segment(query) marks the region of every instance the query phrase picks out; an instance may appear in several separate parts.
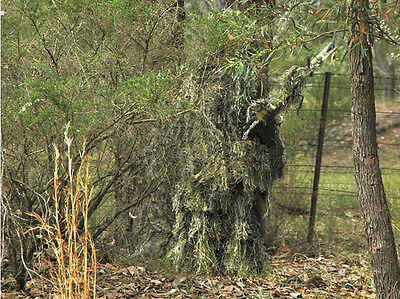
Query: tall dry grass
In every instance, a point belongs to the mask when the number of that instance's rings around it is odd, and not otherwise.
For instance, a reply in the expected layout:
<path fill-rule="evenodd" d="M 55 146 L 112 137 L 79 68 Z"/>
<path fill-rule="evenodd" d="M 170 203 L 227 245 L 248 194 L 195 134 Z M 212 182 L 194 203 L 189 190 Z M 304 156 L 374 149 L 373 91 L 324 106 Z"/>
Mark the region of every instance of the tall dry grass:
<path fill-rule="evenodd" d="M 51 275 L 51 278 L 61 298 L 96 298 L 96 280 L 97 264 L 95 246 L 89 230 L 88 221 L 88 209 L 90 201 L 92 197 L 92 190 L 89 186 L 90 182 L 89 159 L 86 154 L 84 145 L 81 155 L 81 162 L 76 173 L 74 173 L 73 160 L 71 154 L 71 147 L 72 139 L 68 137 L 68 125 L 64 136 L 67 146 L 65 155 L 68 163 L 67 170 L 68 174 L 63 182 L 59 173 L 61 155 L 56 146 L 54 178 L 53 184 L 54 188 L 54 193 L 53 198 L 54 207 L 51 219 L 44 219 L 39 215 L 35 213 L 29 214 L 38 220 L 39 224 L 30 230 L 41 230 L 46 232 L 46 241 L 54 254 L 56 261 L 56 266 Z M 78 228 L 81 219 L 83 219 L 83 229 Z M 61 185 L 65 187 L 60 190 Z"/>

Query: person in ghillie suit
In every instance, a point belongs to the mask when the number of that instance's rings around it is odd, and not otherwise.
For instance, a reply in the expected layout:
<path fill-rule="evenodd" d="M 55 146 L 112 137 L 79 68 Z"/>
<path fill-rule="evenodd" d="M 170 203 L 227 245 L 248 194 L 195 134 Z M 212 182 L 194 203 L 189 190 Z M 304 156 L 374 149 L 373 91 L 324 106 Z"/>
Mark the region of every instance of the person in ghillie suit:
<path fill-rule="evenodd" d="M 276 179 L 282 176 L 284 164 L 284 147 L 278 128 L 282 120 L 279 113 L 295 104 L 301 104 L 302 98 L 300 92 L 307 79 L 336 48 L 330 43 L 311 63 L 309 67 L 292 67 L 282 77 L 282 87 L 279 95 L 276 99 L 260 98 L 250 101 L 236 101 L 235 91 L 239 88 L 229 77 L 219 81 L 215 91 L 215 96 L 204 99 L 200 110 L 184 116 L 182 120 L 182 128 L 186 134 L 181 150 L 182 165 L 186 165 L 182 173 L 173 196 L 173 208 L 175 215 L 174 233 L 176 240 L 170 254 L 177 266 L 184 265 L 194 268 L 197 272 L 220 272 L 230 274 L 249 269 L 261 271 L 265 247 L 271 245 L 268 236 L 268 223 L 265 218 L 268 208 L 268 195 Z"/>
<path fill-rule="evenodd" d="M 148 171 L 150 176 L 165 175 L 165 182 L 170 188 L 161 187 L 154 197 L 159 197 L 162 201 L 172 205 L 173 221 L 172 230 L 173 236 L 163 248 L 168 248 L 166 256 L 172 261 L 177 268 L 184 267 L 195 273 L 213 273 L 233 275 L 250 270 L 261 271 L 266 250 L 270 245 L 268 221 L 268 196 L 276 179 L 282 176 L 284 165 L 284 146 L 279 131 L 281 120 L 280 113 L 292 105 L 301 103 L 302 97 L 300 92 L 307 78 L 333 51 L 334 47 L 331 43 L 306 67 L 293 67 L 283 74 L 280 94 L 273 99 L 266 88 L 263 93 L 257 83 L 247 97 L 239 97 L 247 83 L 240 79 L 235 81 L 229 73 L 207 82 L 207 91 L 194 73 L 185 80 L 182 88 L 185 92 L 181 96 L 196 104 L 189 111 L 180 115 L 162 126 L 161 135 L 155 136 Z"/>

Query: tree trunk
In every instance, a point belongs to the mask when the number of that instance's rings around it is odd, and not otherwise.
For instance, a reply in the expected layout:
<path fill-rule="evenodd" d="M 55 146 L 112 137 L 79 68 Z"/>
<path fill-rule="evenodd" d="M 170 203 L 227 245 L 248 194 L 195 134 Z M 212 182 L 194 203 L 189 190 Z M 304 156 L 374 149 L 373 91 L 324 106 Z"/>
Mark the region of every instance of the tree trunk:
<path fill-rule="evenodd" d="M 358 198 L 362 211 L 366 233 L 370 251 L 372 270 L 378 298 L 399 298 L 399 283 L 400 271 L 391 223 L 391 219 L 386 200 L 379 164 L 376 136 L 376 122 L 374 88 L 374 82 L 371 45 L 372 41 L 371 28 L 368 22 L 369 0 L 352 0 L 349 6 L 349 19 L 351 23 L 349 44 L 350 54 L 350 79 L 352 98 L 351 110 L 353 125 L 353 158 L 355 170 L 355 179 L 358 191 Z"/>

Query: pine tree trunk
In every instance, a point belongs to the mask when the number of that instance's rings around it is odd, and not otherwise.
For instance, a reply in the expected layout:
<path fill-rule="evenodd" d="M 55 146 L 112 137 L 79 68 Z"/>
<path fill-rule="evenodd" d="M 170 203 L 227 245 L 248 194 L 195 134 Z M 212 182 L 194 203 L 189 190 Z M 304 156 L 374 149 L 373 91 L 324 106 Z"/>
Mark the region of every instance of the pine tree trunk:
<path fill-rule="evenodd" d="M 351 23 L 349 44 L 350 50 L 350 79 L 352 98 L 351 110 L 353 125 L 353 158 L 355 170 L 355 179 L 358 191 L 358 198 L 363 216 L 370 253 L 372 270 L 378 298 L 399 298 L 400 272 L 390 217 L 380 171 L 376 137 L 376 122 L 374 88 L 374 82 L 371 45 L 372 41 L 370 24 L 368 22 L 368 0 L 352 0 L 349 6 L 349 19 Z"/>

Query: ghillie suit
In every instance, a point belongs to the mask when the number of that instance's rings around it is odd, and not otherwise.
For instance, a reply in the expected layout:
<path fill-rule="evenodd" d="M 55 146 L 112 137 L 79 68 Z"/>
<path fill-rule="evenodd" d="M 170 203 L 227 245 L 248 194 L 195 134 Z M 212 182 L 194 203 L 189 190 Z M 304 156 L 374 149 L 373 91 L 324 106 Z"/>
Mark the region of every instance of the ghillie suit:
<path fill-rule="evenodd" d="M 313 60 L 310 67 L 294 67 L 283 75 L 282 91 L 277 98 L 270 98 L 268 94 L 256 93 L 246 98 L 237 96 L 243 91 L 244 82 L 233 80 L 229 74 L 208 82 L 207 89 L 199 83 L 200 79 L 193 75 L 185 81 L 182 96 L 189 100 L 195 107 L 171 120 L 165 122 L 156 130 L 148 157 L 148 176 L 154 179 L 162 177 L 164 182 L 153 196 L 159 204 L 152 210 L 164 210 L 165 214 L 174 213 L 173 239 L 166 232 L 165 239 L 153 242 L 157 244 L 163 241 L 163 248 L 170 248 L 167 255 L 177 267 L 183 267 L 198 273 L 223 273 L 232 275 L 249 270 L 261 270 L 265 247 L 270 245 L 268 222 L 268 195 L 275 180 L 282 175 L 284 164 L 284 147 L 278 128 L 280 121 L 279 113 L 291 105 L 301 102 L 300 92 L 307 78 L 333 50 L 331 44 Z M 151 241 L 148 237 L 145 242 L 151 248 Z M 166 250 L 162 250 L 158 255 L 163 256 Z M 152 223 L 149 233 L 155 227 Z"/>
<path fill-rule="evenodd" d="M 248 269 L 261 270 L 265 246 L 271 245 L 268 236 L 269 227 L 265 218 L 268 208 L 268 195 L 275 180 L 282 175 L 284 164 L 284 148 L 278 128 L 281 120 L 278 114 L 292 105 L 300 103 L 302 99 L 300 92 L 309 74 L 317 68 L 333 50 L 334 46 L 330 44 L 313 60 L 310 67 L 292 67 L 283 76 L 283 86 L 277 99 L 257 99 L 250 102 L 236 100 L 237 84 L 233 84 L 231 78 L 224 78 L 215 83 L 212 93 L 202 100 L 200 109 L 184 115 L 180 120 L 180 124 L 177 129 L 179 133 L 176 138 L 180 138 L 180 160 L 177 165 L 181 165 L 180 179 L 177 183 L 172 197 L 175 216 L 174 234 L 176 238 L 175 243 L 169 254 L 177 265 L 186 265 L 199 272 L 221 272 L 231 274 Z"/>
<path fill-rule="evenodd" d="M 233 94 L 223 85 L 217 97 L 203 104 L 202 111 L 190 113 L 182 117 L 182 145 L 180 154 L 182 169 L 181 176 L 173 195 L 173 210 L 175 214 L 174 234 L 177 238 L 170 255 L 176 264 L 192 267 L 199 272 L 221 272 L 233 274 L 248 266 L 262 269 L 263 244 L 268 245 L 268 232 L 264 217 L 267 207 L 267 196 L 275 180 L 282 175 L 284 165 L 283 154 L 284 148 L 276 125 L 273 121 L 261 131 L 251 140 L 242 140 L 246 126 L 246 111 L 249 105 L 232 105 Z"/>

